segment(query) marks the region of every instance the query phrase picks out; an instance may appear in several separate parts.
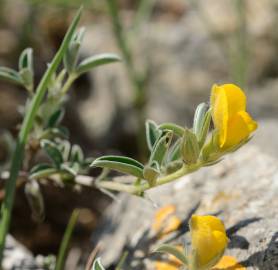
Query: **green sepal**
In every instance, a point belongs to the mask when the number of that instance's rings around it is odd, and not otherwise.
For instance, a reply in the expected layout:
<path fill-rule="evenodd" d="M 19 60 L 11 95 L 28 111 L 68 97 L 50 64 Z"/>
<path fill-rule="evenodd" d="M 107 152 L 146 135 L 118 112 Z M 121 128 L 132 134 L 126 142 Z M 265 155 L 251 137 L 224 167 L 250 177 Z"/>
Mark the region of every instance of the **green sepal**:
<path fill-rule="evenodd" d="M 83 40 L 85 32 L 85 28 L 83 27 L 77 31 L 73 37 L 65 54 L 63 59 L 64 65 L 66 69 L 69 73 L 74 72 L 78 58 L 78 56 L 81 44 Z"/>
<path fill-rule="evenodd" d="M 24 85 L 23 84 L 22 80 L 18 72 L 12 69 L 5 67 L 0 67 L 0 79 L 20 85 Z"/>
<path fill-rule="evenodd" d="M 179 137 L 182 137 L 184 134 L 185 129 L 182 127 L 178 125 L 171 123 L 164 123 L 160 125 L 159 124 L 159 129 L 164 130 L 169 130 L 173 131 L 174 134 Z"/>
<path fill-rule="evenodd" d="M 213 161 L 207 162 L 202 164 L 202 166 L 207 167 L 212 166 L 216 164 L 217 164 L 223 160 L 224 159 L 218 158 L 220 159 L 217 159 Z"/>
<path fill-rule="evenodd" d="M 160 138 L 158 139 L 153 147 L 153 149 L 150 156 L 149 161 L 150 164 L 154 162 L 152 161 L 156 161 L 159 165 L 160 166 L 162 165 L 165 157 L 170 146 L 173 136 L 173 132 L 169 130 L 164 130 L 164 131 Z"/>
<path fill-rule="evenodd" d="M 80 146 L 78 145 L 73 145 L 71 149 L 70 160 L 71 162 L 75 162 L 82 163 L 84 160 L 84 154 Z"/>
<path fill-rule="evenodd" d="M 27 90 L 31 92 L 33 91 L 34 80 L 34 76 L 33 57 L 33 49 L 31 48 L 26 48 L 21 54 L 19 58 L 19 65 L 18 63 L 19 69 L 19 74 L 21 78 L 23 84 L 26 88 Z"/>
<path fill-rule="evenodd" d="M 78 76 L 89 71 L 90 70 L 98 66 L 108 64 L 115 62 L 117 62 L 121 60 L 116 54 L 108 53 L 103 53 L 105 54 L 101 54 L 87 58 L 80 63 L 76 69 L 76 74 L 77 72 Z"/>
<path fill-rule="evenodd" d="M 191 131 L 189 129 L 185 129 L 185 131 L 183 139 L 182 146 L 181 150 L 183 159 L 185 163 L 189 165 L 194 164 L 196 163 L 198 159 L 200 154 L 200 150 L 196 135 Z"/>
<path fill-rule="evenodd" d="M 143 178 L 143 173 L 144 165 L 139 162 L 131 158 L 120 156 L 114 156 L 110 155 L 112 156 L 105 156 L 95 159 L 91 165 L 92 166 L 97 167 L 106 168 L 118 171 L 124 173 L 128 174 L 141 178 Z"/>
<path fill-rule="evenodd" d="M 197 137 L 199 144 L 200 148 L 202 148 L 206 140 L 209 130 L 212 116 L 211 115 L 211 110 L 209 109 L 206 113 L 203 120 L 202 126 L 200 132 L 197 136 Z"/>
<path fill-rule="evenodd" d="M 59 143 L 59 148 L 62 154 L 63 158 L 64 161 L 68 161 L 70 157 L 71 147 L 70 142 L 66 140 L 64 140 Z"/>
<path fill-rule="evenodd" d="M 91 270 L 105 270 L 105 269 L 101 263 L 100 258 L 97 258 L 94 262 L 92 267 Z"/>
<path fill-rule="evenodd" d="M 49 140 L 45 140 L 45 139 L 41 141 L 41 146 L 46 152 L 57 168 L 61 167 L 60 166 L 63 162 L 63 156 L 60 150 L 56 144 Z"/>
<path fill-rule="evenodd" d="M 157 252 L 170 254 L 174 256 L 183 263 L 183 265 L 187 266 L 188 265 L 188 261 L 184 253 L 175 247 L 171 245 L 163 244 L 156 248 L 154 252 Z"/>
<path fill-rule="evenodd" d="M 202 148 L 206 140 L 210 125 L 211 121 L 211 109 L 209 109 L 209 107 L 206 103 L 202 103 L 200 104 L 199 104 L 195 112 L 194 119 L 193 128 L 193 132 L 196 136 L 199 143 L 200 148 Z"/>
<path fill-rule="evenodd" d="M 196 135 L 198 139 L 200 133 L 202 129 L 203 124 L 205 115 L 209 107 L 206 103 L 202 103 L 198 105 L 195 111 L 193 125 L 193 131 Z"/>
<path fill-rule="evenodd" d="M 146 135 L 146 139 L 149 150 L 152 151 L 153 147 L 155 143 L 162 133 L 162 132 L 158 127 L 158 126 L 155 122 L 151 120 L 147 120 L 145 123 Z"/>
<path fill-rule="evenodd" d="M 79 169 L 79 165 L 77 168 L 72 167 L 67 164 L 62 164 L 61 167 L 62 172 L 66 173 L 73 177 L 75 177 L 77 174 Z"/>
<path fill-rule="evenodd" d="M 155 186 L 156 182 L 156 180 L 160 174 L 160 167 L 157 161 L 153 161 L 152 163 L 148 164 L 144 167 L 143 173 L 144 179 L 146 179 L 149 183 L 151 187 Z"/>
<path fill-rule="evenodd" d="M 181 160 L 177 160 L 173 161 L 167 164 L 166 167 L 166 174 L 169 174 L 173 173 L 178 170 L 181 169 L 183 165 L 183 161 Z"/>
<path fill-rule="evenodd" d="M 181 152 L 182 138 L 178 138 L 174 144 L 170 147 L 169 152 L 167 156 L 167 163 L 170 162 L 176 161 L 181 159 Z"/>
<path fill-rule="evenodd" d="M 201 159 L 203 163 L 208 163 L 206 164 L 213 162 L 217 160 L 223 155 L 226 153 L 220 150 L 222 149 L 219 146 L 219 135 L 217 131 L 215 130 L 212 134 L 210 139 L 206 145 L 202 148 L 200 158 Z"/>
<path fill-rule="evenodd" d="M 20 69 L 19 73 L 23 84 L 28 91 L 32 92 L 33 90 L 33 74 L 29 69 L 25 68 L 21 70 Z"/>
<path fill-rule="evenodd" d="M 33 71 L 33 49 L 31 48 L 25 48 L 27 49 L 23 50 L 19 58 L 19 65 L 18 63 L 19 70 L 25 69 L 26 68 L 32 71 Z"/>

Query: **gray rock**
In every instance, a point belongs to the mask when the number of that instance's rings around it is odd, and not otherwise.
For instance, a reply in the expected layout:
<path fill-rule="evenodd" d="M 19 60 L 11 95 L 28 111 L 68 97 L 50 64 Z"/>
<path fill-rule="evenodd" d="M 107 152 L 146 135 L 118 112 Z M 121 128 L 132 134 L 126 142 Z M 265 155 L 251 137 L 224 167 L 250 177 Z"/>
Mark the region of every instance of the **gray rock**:
<path fill-rule="evenodd" d="M 154 16 L 150 22 L 142 26 L 135 39 L 131 42 L 137 67 L 141 68 L 146 64 L 150 67 L 151 73 L 148 89 L 146 89 L 148 98 L 147 111 L 147 117 L 160 122 L 173 121 L 183 125 L 191 123 L 193 111 L 200 102 L 209 101 L 210 87 L 215 83 L 222 83 L 234 81 L 231 75 L 231 60 L 236 56 L 229 53 L 234 50 L 235 36 L 239 20 L 235 5 L 236 1 L 223 0 L 216 3 L 212 0 L 207 1 L 200 1 L 200 10 L 193 9 L 189 1 L 178 1 L 185 13 L 174 20 L 168 20 L 164 17 Z M 247 0 L 246 16 L 248 33 L 248 50 L 250 54 L 248 66 L 248 84 L 247 90 L 250 112 L 257 117 L 266 117 L 278 115 L 278 105 L 273 101 L 278 99 L 278 84 L 275 78 L 277 74 L 277 1 L 273 0 L 254 1 Z M 126 110 L 131 107 L 134 96 L 131 85 L 127 78 L 123 62 L 95 69 L 91 74 L 95 87 L 95 93 L 79 105 L 82 118 L 92 136 L 101 136 L 107 131 L 119 109 Z M 118 52 L 113 35 L 110 24 L 102 20 L 88 29 L 83 49 L 84 55 L 105 51 Z M 128 128 L 134 127 L 134 116 L 131 109 L 127 114 L 125 121 Z M 128 26 L 131 13 L 122 13 L 122 17 Z M 213 38 L 214 34 L 224 40 L 220 42 Z"/>
<path fill-rule="evenodd" d="M 29 269 L 38 270 L 53 270 L 55 266 L 55 257 L 51 256 L 45 257 L 41 255 L 34 256 L 30 251 L 10 235 L 8 235 L 6 241 L 6 245 L 4 253 L 4 256 L 2 264 L 3 270 L 31 270 Z"/>
<path fill-rule="evenodd" d="M 140 198 L 124 194 L 119 196 L 120 201 L 113 204 L 106 213 L 103 223 L 93 237 L 95 243 L 99 241 L 103 249 L 100 255 L 106 266 L 113 264 L 118 260 L 125 247 L 131 249 L 135 246 L 142 249 L 132 254 L 140 263 L 135 266 L 130 264 L 124 269 L 152 269 L 147 258 L 151 258 L 150 249 L 150 228 L 153 221 L 154 214 L 158 207 L 170 204 L 176 205 L 178 214 L 181 219 L 186 220 L 196 205 L 198 206 L 196 210 L 196 214 L 216 214 L 223 219 L 231 242 L 225 254 L 234 256 L 249 269 L 271 270 L 278 269 L 278 199 L 277 195 L 278 189 L 278 164 L 277 160 L 265 154 L 256 146 L 246 145 L 240 150 L 228 156 L 220 163 L 212 167 L 204 168 L 193 174 L 182 178 L 174 182 L 154 189 L 147 192 L 147 199 Z M 182 228 L 187 231 L 185 224 Z"/>

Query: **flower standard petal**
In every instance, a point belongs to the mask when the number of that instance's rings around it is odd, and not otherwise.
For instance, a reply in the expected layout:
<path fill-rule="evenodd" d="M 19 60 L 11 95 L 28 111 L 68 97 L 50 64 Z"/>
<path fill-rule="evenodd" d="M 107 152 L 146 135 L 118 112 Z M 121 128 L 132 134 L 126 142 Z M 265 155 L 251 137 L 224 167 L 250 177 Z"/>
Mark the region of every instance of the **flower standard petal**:
<path fill-rule="evenodd" d="M 192 257 L 192 259 L 196 265 L 200 270 L 207 269 L 212 266 L 216 264 L 223 254 L 227 245 L 228 241 L 225 230 L 224 226 L 220 219 L 212 216 L 199 216 L 193 215 L 190 222 L 192 253 L 195 258 Z"/>
<path fill-rule="evenodd" d="M 244 93 L 240 88 L 235 85 L 231 84 L 225 84 L 219 86 L 215 85 L 212 87 L 211 96 L 211 100 L 212 116 L 215 128 L 219 136 L 219 141 L 218 143 L 221 150 L 227 150 L 239 144 L 244 140 L 248 138 L 253 131 L 257 128 L 257 124 L 250 116 L 246 111 L 246 97 Z"/>
<path fill-rule="evenodd" d="M 246 96 L 242 90 L 237 86 L 233 84 L 225 84 L 220 86 L 224 91 L 227 98 L 228 108 L 228 113 L 230 117 L 240 111 L 245 111 L 246 109 Z"/>
<path fill-rule="evenodd" d="M 227 97 L 223 88 L 216 85 L 215 84 L 212 88 L 211 98 L 212 116 L 215 127 L 218 130 L 219 134 L 219 140 L 220 146 L 221 148 L 224 144 L 226 139 L 227 133 L 228 113 L 228 102 Z"/>

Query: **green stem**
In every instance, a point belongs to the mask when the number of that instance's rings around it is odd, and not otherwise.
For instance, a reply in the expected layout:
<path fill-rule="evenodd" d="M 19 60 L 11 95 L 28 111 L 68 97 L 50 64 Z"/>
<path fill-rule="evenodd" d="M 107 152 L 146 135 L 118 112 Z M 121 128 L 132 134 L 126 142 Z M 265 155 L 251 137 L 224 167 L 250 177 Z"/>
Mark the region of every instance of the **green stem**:
<path fill-rule="evenodd" d="M 238 23 L 237 30 L 235 34 L 235 44 L 234 53 L 231 55 L 232 59 L 232 72 L 233 78 L 237 84 L 243 88 L 246 86 L 247 75 L 248 67 L 248 48 L 247 44 L 248 36 L 248 32 L 246 18 L 246 4 L 245 0 L 235 0 L 235 8 L 237 15 Z"/>
<path fill-rule="evenodd" d="M 141 158 L 144 159 L 146 151 L 145 143 L 144 139 L 144 135 L 145 106 L 146 100 L 145 87 L 147 79 L 147 76 L 141 76 L 135 67 L 134 61 L 132 55 L 132 51 L 130 48 L 128 41 L 128 37 L 125 35 L 122 22 L 120 18 L 118 5 L 116 0 L 106 0 L 107 2 L 109 13 L 112 21 L 114 34 L 119 48 L 121 51 L 123 59 L 125 64 L 128 77 L 133 87 L 135 96 L 133 104 L 137 115 L 138 124 L 137 141 L 137 145 Z"/>
<path fill-rule="evenodd" d="M 56 267 L 55 265 L 55 270 L 62 270 L 64 269 L 65 261 L 68 249 L 69 244 L 73 231 L 78 219 L 79 213 L 79 211 L 78 210 L 74 210 L 71 216 L 66 229 L 60 246 L 58 255 L 57 260 Z"/>
<path fill-rule="evenodd" d="M 33 98 L 24 119 L 18 138 L 16 145 L 15 151 L 12 158 L 11 172 L 9 180 L 5 184 L 5 195 L 4 200 L 1 206 L 1 210 L 0 215 L 1 215 L 0 230 L 0 265 L 3 257 L 3 253 L 5 246 L 5 240 L 9 229 L 15 193 L 16 181 L 21 167 L 24 154 L 24 149 L 36 115 L 45 94 L 47 90 L 48 85 L 53 74 L 58 67 L 62 59 L 70 41 L 79 21 L 82 9 L 79 9 L 69 29 L 66 34 L 62 44 L 60 48 L 56 54 L 51 64 L 38 85 L 36 93 Z"/>
<path fill-rule="evenodd" d="M 116 191 L 125 192 L 133 194 L 141 194 L 145 191 L 151 188 L 153 188 L 147 183 L 146 182 L 140 185 L 130 185 L 117 182 L 106 181 L 102 181 L 97 184 L 97 187 Z M 193 172 L 197 170 L 202 166 L 198 163 L 190 166 L 185 165 L 180 169 L 173 173 L 157 179 L 156 185 L 154 186 L 159 186 L 164 184 L 169 183 L 183 176 Z"/>
<path fill-rule="evenodd" d="M 119 262 L 116 267 L 115 270 L 122 270 L 125 262 L 127 258 L 128 254 L 128 251 L 125 251 L 122 255 Z"/>
<path fill-rule="evenodd" d="M 131 51 L 128 44 L 127 43 L 127 39 L 124 34 L 123 29 L 118 10 L 117 1 L 115 0 L 107 0 L 108 8 L 110 16 L 112 21 L 114 33 L 118 46 L 122 53 L 127 69 L 128 75 L 130 79 L 130 80 L 134 85 L 136 92 L 138 91 L 138 80 L 136 72 L 134 69 L 134 65 Z"/>
<path fill-rule="evenodd" d="M 135 17 L 133 25 L 133 30 L 134 34 L 137 34 L 139 29 L 143 22 L 147 23 L 148 22 L 154 7 L 156 0 L 141 0 L 139 3 L 139 5 Z"/>
<path fill-rule="evenodd" d="M 64 95 L 65 95 L 70 88 L 73 82 L 76 80 L 77 76 L 77 75 L 73 73 L 71 74 L 70 74 L 66 81 L 61 90 L 61 94 Z"/>

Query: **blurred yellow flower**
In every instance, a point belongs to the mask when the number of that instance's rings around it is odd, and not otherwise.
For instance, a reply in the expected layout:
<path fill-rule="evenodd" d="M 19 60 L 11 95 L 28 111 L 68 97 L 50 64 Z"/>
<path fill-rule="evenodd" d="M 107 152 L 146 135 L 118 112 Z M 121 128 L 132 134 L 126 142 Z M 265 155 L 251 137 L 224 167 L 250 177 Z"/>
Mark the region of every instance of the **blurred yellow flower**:
<path fill-rule="evenodd" d="M 155 264 L 155 270 L 178 270 L 182 266 L 182 262 L 177 258 L 174 256 L 169 254 L 168 259 L 167 261 L 156 261 Z M 183 252 L 184 252 L 184 248 L 180 245 L 177 245 L 176 248 Z"/>
<path fill-rule="evenodd" d="M 155 213 L 155 217 L 154 221 L 152 225 L 152 229 L 161 236 L 163 236 L 175 231 L 180 227 L 181 223 L 181 222 L 180 218 L 175 215 L 176 211 L 176 207 L 175 206 L 170 204 L 165 206 L 161 208 Z"/>
<path fill-rule="evenodd" d="M 221 259 L 211 270 L 246 270 L 246 268 L 239 264 L 235 258 L 230 256 L 223 256 Z"/>
<path fill-rule="evenodd" d="M 168 262 L 162 262 L 159 261 L 155 262 L 155 270 L 178 270 L 180 269 L 180 265 L 174 264 L 176 263 Z"/>
<path fill-rule="evenodd" d="M 212 118 L 219 135 L 219 147 L 223 150 L 230 148 L 239 144 L 243 140 L 248 138 L 253 131 L 257 129 L 257 124 L 250 116 L 246 111 L 246 97 L 244 93 L 240 88 L 233 84 L 225 84 L 220 86 L 216 85 L 212 86 L 211 96 Z"/>
<path fill-rule="evenodd" d="M 228 237 L 227 239 L 225 228 L 221 220 L 216 217 L 212 216 L 201 216 L 193 215 L 190 220 L 191 244 L 192 253 L 191 256 L 191 260 L 192 262 L 198 270 L 205 270 L 209 269 L 215 265 L 219 260 L 222 256 L 224 252 L 228 242 Z"/>

